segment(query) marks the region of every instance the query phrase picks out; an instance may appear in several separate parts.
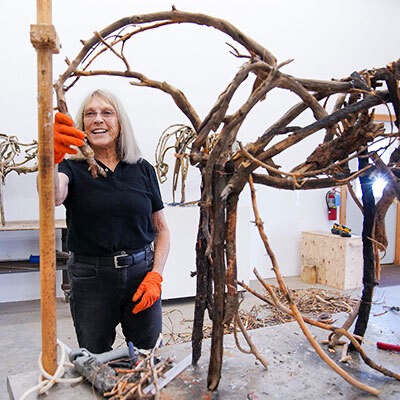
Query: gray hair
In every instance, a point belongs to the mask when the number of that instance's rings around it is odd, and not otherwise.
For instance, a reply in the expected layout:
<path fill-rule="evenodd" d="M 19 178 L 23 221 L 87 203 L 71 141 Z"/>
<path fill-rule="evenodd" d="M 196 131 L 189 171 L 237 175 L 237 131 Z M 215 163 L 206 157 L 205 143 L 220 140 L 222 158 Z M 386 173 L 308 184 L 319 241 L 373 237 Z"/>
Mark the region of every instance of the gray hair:
<path fill-rule="evenodd" d="M 130 164 L 137 163 L 141 158 L 141 152 L 135 138 L 130 120 L 121 102 L 111 93 L 102 89 L 100 90 L 96 90 L 88 95 L 83 101 L 78 110 L 75 122 L 78 129 L 84 130 L 83 114 L 85 107 L 89 104 L 93 97 L 97 97 L 111 105 L 116 111 L 120 127 L 120 133 L 117 140 L 117 151 L 118 155 L 121 160 Z M 83 158 L 83 155 L 79 151 L 79 155 L 72 158 Z"/>

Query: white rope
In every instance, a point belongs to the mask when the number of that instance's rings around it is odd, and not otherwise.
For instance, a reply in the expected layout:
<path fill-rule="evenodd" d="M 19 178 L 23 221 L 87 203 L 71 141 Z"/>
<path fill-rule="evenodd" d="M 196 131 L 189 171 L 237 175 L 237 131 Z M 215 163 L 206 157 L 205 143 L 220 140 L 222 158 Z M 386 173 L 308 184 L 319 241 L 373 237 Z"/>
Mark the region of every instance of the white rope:
<path fill-rule="evenodd" d="M 57 368 L 53 376 L 49 374 L 45 371 L 42 362 L 42 353 L 40 353 L 38 363 L 39 368 L 41 372 L 38 385 L 35 386 L 29 389 L 24 393 L 22 395 L 18 400 L 24 400 L 32 393 L 37 392 L 38 395 L 45 393 L 56 383 L 77 383 L 83 380 L 83 377 L 81 376 L 73 378 L 63 378 L 65 371 L 64 366 L 69 366 L 73 367 L 73 364 L 66 360 L 66 353 L 71 351 L 68 347 L 57 338 L 57 345 L 60 350 L 60 360 Z"/>

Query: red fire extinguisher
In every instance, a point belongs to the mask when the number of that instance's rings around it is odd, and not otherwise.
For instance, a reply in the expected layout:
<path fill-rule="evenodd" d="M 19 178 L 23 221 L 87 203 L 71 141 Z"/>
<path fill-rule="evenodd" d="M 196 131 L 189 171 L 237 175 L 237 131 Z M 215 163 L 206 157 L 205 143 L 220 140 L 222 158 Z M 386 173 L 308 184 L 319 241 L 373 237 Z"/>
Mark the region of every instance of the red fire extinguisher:
<path fill-rule="evenodd" d="M 328 211 L 328 220 L 336 220 L 337 218 L 337 208 L 340 204 L 340 194 L 335 190 L 337 189 L 333 188 L 326 193 L 326 203 Z"/>

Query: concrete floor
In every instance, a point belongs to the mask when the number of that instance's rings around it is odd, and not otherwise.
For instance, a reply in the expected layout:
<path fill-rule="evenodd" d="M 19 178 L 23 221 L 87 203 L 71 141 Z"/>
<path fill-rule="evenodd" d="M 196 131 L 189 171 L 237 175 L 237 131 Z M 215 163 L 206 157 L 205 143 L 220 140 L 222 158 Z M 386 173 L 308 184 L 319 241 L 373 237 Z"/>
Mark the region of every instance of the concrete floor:
<path fill-rule="evenodd" d="M 269 371 L 265 371 L 251 355 L 246 355 L 238 351 L 231 337 L 226 337 L 225 344 L 224 362 L 220 386 L 212 398 L 225 400 L 244 399 L 297 399 L 311 397 L 322 399 L 363 399 L 374 398 L 348 384 L 321 361 L 298 328 L 297 322 L 251 331 L 253 339 L 270 364 Z M 7 377 L 11 383 L 11 393 L 16 398 L 36 383 L 39 372 L 37 362 L 41 349 L 40 305 L 38 301 L 6 303 L 0 304 L 0 350 L 3 361 L 0 365 L 0 400 L 8 400 Z M 400 354 L 376 349 L 376 341 L 400 344 L 399 312 L 389 311 L 382 315 L 376 315 L 388 310 L 388 307 L 400 305 L 400 295 L 399 286 L 377 287 L 369 324 L 364 344 L 365 349 L 373 360 L 396 373 L 400 373 Z M 203 343 L 203 355 L 197 368 L 190 367 L 163 390 L 163 399 L 185 399 L 210 398 L 206 388 L 206 381 L 208 361 L 209 339 Z M 187 335 L 191 332 L 194 304 L 190 300 L 164 302 L 164 332 L 167 338 L 169 333 Z M 363 362 L 357 358 L 345 368 L 355 378 L 382 391 L 381 399 L 400 399 L 400 382 L 371 371 Z M 74 350 L 77 346 L 68 306 L 62 298 L 57 303 L 57 326 L 58 338 Z M 50 391 L 46 399 L 90 399 L 99 398 L 88 386 L 82 385 L 62 392 L 60 388 Z M 190 343 L 164 345 L 162 356 L 175 355 L 178 361 L 190 353 Z M 288 278 L 284 281 L 290 289 L 297 289 L 310 286 L 303 283 L 297 278 Z M 247 309 L 260 301 L 245 292 L 242 308 Z M 326 339 L 326 332 L 315 332 L 318 338 Z M 124 342 L 119 334 L 116 344 Z M 358 295 L 360 290 L 354 290 L 353 294 Z M 37 399 L 35 394 L 28 399 Z M 324 287 L 319 284 L 312 287 Z M 254 286 L 259 287 L 257 281 Z"/>

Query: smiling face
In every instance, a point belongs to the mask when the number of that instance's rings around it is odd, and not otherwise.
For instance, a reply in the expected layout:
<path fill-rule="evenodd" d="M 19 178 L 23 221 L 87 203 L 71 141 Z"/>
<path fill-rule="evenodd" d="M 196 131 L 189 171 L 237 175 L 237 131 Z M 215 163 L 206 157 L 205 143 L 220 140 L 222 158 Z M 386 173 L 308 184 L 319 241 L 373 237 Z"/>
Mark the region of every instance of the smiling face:
<path fill-rule="evenodd" d="M 120 125 L 116 111 L 113 106 L 98 96 L 94 96 L 84 109 L 83 114 L 84 129 L 88 140 L 95 152 L 99 151 L 110 150 L 116 151 L 117 147 L 117 141 L 120 131 Z"/>

